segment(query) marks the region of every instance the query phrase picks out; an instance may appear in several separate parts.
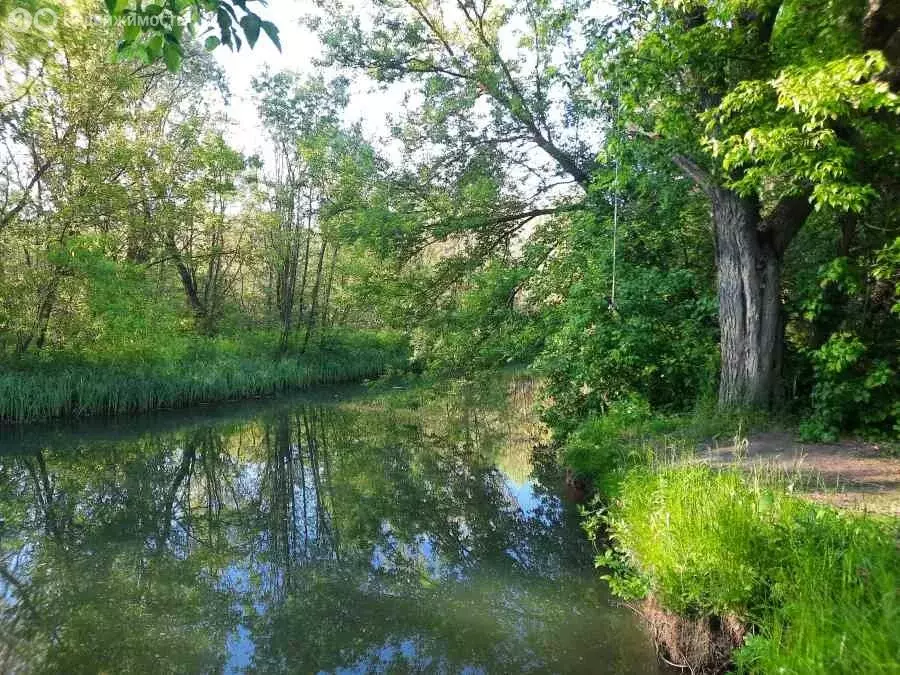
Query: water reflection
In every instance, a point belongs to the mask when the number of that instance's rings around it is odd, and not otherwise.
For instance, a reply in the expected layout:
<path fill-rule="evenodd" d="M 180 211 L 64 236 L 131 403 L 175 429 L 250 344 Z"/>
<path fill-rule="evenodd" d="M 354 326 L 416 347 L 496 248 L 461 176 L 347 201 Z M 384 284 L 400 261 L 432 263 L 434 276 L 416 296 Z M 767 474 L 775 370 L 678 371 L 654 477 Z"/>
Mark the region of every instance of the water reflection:
<path fill-rule="evenodd" d="M 596 579 L 570 513 L 552 489 L 551 462 L 533 467 L 530 459 L 537 429 L 528 415 L 529 382 L 518 380 L 510 387 L 447 386 L 443 389 L 353 399 L 337 404 L 280 404 L 250 417 L 100 437 L 57 433 L 0 457 L 0 669 L 4 672 L 472 672 L 657 672 L 652 649 L 627 612 L 612 607 Z"/>

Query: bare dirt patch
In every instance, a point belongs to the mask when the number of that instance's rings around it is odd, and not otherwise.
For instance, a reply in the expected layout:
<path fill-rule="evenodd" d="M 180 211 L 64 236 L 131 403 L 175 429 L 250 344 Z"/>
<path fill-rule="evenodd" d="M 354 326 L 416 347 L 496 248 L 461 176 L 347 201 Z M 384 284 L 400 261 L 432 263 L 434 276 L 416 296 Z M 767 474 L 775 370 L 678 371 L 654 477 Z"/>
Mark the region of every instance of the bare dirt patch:
<path fill-rule="evenodd" d="M 792 491 L 809 499 L 845 508 L 900 517 L 900 459 L 887 456 L 877 444 L 848 441 L 831 444 L 805 443 L 794 440 L 788 433 L 760 433 L 750 437 L 747 442 L 723 446 L 703 445 L 698 454 L 699 459 L 713 466 L 735 465 L 749 471 L 758 470 L 779 473 Z"/>
<path fill-rule="evenodd" d="M 637 609 L 647 625 L 664 661 L 669 665 L 684 669 L 695 675 L 714 675 L 726 672 L 731 664 L 731 654 L 742 644 L 746 630 L 741 621 L 734 616 L 689 618 L 665 610 L 651 595 L 641 603 Z"/>

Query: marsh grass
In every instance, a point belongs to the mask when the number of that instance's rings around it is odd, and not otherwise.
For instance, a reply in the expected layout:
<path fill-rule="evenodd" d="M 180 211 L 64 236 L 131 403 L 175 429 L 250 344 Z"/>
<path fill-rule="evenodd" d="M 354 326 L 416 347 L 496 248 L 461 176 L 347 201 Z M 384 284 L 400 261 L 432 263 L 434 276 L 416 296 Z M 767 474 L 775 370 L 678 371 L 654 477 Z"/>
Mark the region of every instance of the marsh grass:
<path fill-rule="evenodd" d="M 900 673 L 900 606 L 897 596 L 900 580 L 896 543 L 897 521 L 877 519 L 809 503 L 789 494 L 781 484 L 785 476 L 768 477 L 762 470 L 750 478 L 734 469 L 714 469 L 705 466 L 662 465 L 628 470 L 623 476 L 606 518 L 612 540 L 649 590 L 666 608 L 687 616 L 737 616 L 754 629 L 734 658 L 739 670 L 750 672 L 823 673 Z"/>
<path fill-rule="evenodd" d="M 567 445 L 567 460 L 581 470 L 601 468 L 605 473 L 593 476 L 606 497 L 596 511 L 588 512 L 585 525 L 589 533 L 605 530 L 612 548 L 602 552 L 597 563 L 607 567 L 612 589 L 625 597 L 651 596 L 668 610 L 686 617 L 738 617 L 749 630 L 743 645 L 733 656 L 733 666 L 740 672 L 781 673 L 900 673 L 900 564 L 898 519 L 849 512 L 803 500 L 795 493 L 817 486 L 817 478 L 798 467 L 790 470 L 758 463 L 741 467 L 712 467 L 692 459 L 698 435 L 695 429 L 674 429 L 671 419 L 655 422 L 666 431 L 662 437 L 652 435 L 653 422 L 638 414 L 638 427 L 619 429 L 629 418 L 620 411 L 619 418 L 583 428 Z M 722 431 L 722 441 L 740 449 L 743 435 L 738 431 L 730 438 Z M 590 458 L 592 447 L 602 459 Z"/>
<path fill-rule="evenodd" d="M 113 415 L 240 398 L 263 396 L 314 385 L 354 381 L 381 375 L 391 369 L 402 369 L 409 359 L 405 341 L 393 335 L 382 332 L 332 332 L 306 352 L 278 353 L 274 335 L 251 334 L 238 339 L 198 338 L 166 345 L 165 349 L 95 354 L 88 358 L 61 353 L 7 363 L 0 372 L 0 421 L 17 423 L 70 416 Z"/>

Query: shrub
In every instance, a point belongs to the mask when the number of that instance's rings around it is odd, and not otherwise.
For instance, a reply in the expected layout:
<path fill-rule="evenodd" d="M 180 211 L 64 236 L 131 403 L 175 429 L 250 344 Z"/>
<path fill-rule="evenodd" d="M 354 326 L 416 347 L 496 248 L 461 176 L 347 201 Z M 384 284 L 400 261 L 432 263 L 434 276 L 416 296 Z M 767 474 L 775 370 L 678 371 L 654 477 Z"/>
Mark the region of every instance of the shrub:
<path fill-rule="evenodd" d="M 559 320 L 537 363 L 537 369 L 547 376 L 547 391 L 555 404 L 545 412 L 545 420 L 562 435 L 571 432 L 578 420 L 604 413 L 614 401 L 636 394 L 649 402 L 654 408 L 672 411 L 689 408 L 714 385 L 717 362 L 715 302 L 693 273 L 684 270 L 668 271 L 623 265 L 618 306 L 611 309 L 603 299 L 607 290 L 605 276 L 595 279 L 585 271 L 585 278 L 573 287 L 555 315 Z"/>
<path fill-rule="evenodd" d="M 884 243 L 880 250 L 857 256 L 841 256 L 822 263 L 814 277 L 803 280 L 800 307 L 803 321 L 790 329 L 798 352 L 805 362 L 803 379 L 809 379 L 811 413 L 800 429 L 805 440 L 834 440 L 840 433 L 855 432 L 870 436 L 896 436 L 900 431 L 900 381 L 898 377 L 897 343 L 900 338 L 900 285 L 900 237 Z"/>
<path fill-rule="evenodd" d="M 801 434 L 805 440 L 835 440 L 842 429 L 855 429 L 870 434 L 889 431 L 900 432 L 900 387 L 896 370 L 888 358 L 871 358 L 867 353 L 869 348 L 852 332 L 839 332 L 834 334 L 818 349 L 811 352 L 815 378 L 812 394 L 813 415 L 801 425 Z"/>

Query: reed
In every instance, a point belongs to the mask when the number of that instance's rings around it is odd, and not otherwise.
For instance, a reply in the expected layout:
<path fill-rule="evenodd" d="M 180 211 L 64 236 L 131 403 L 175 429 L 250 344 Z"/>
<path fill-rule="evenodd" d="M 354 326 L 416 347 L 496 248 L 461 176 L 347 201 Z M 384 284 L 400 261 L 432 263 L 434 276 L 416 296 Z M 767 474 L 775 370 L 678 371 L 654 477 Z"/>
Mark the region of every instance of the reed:
<path fill-rule="evenodd" d="M 272 337 L 267 335 L 249 335 L 244 340 L 207 338 L 167 346 L 162 352 L 149 350 L 135 354 L 105 353 L 88 358 L 65 354 L 54 354 L 8 364 L 0 373 L 0 421 L 16 423 L 72 416 L 125 414 L 225 400 L 269 395 L 316 385 L 355 381 L 378 376 L 391 369 L 403 369 L 409 359 L 405 342 L 395 335 L 371 332 L 342 332 L 328 335 L 314 348 L 306 352 L 277 355 Z"/>

